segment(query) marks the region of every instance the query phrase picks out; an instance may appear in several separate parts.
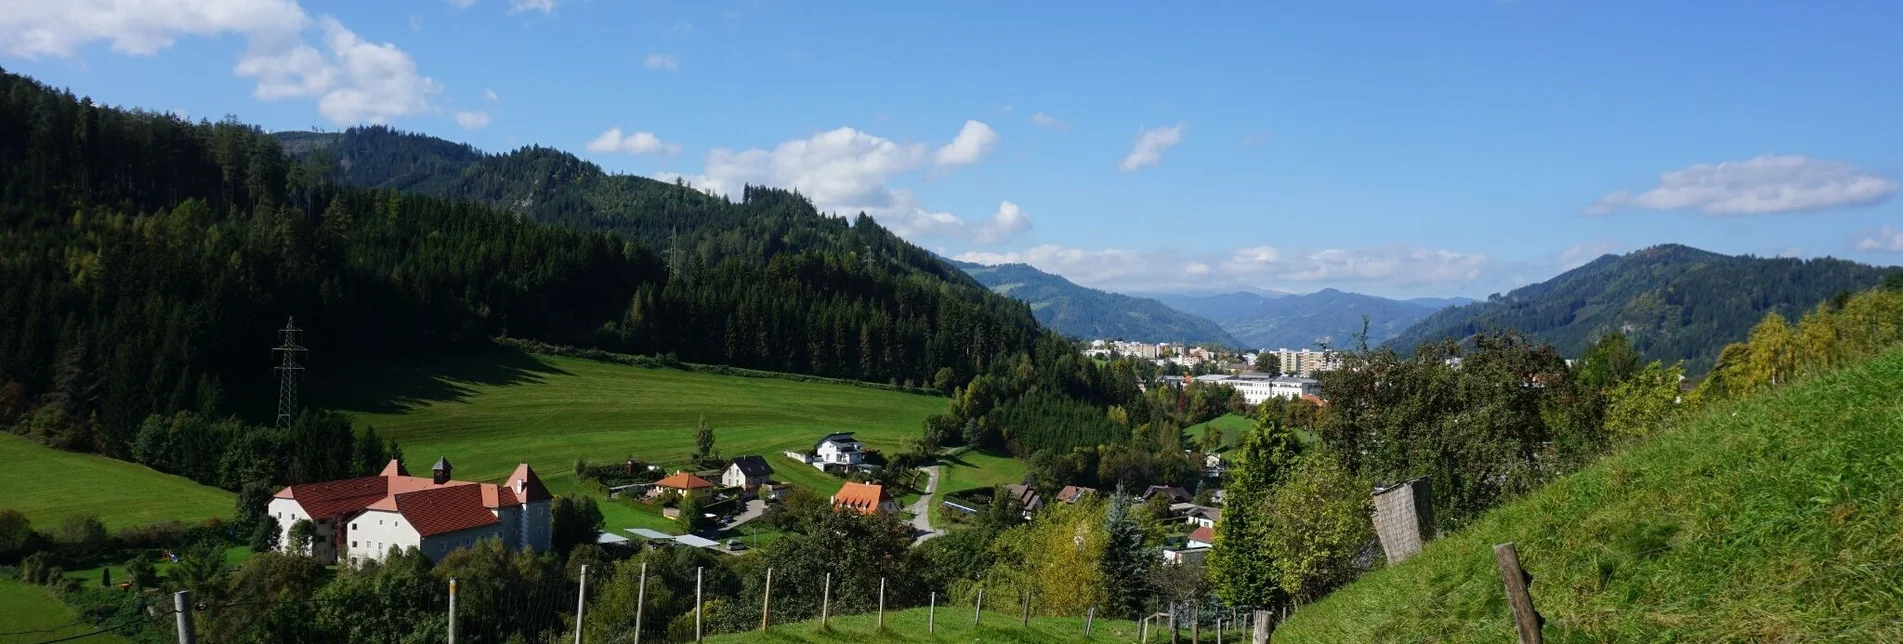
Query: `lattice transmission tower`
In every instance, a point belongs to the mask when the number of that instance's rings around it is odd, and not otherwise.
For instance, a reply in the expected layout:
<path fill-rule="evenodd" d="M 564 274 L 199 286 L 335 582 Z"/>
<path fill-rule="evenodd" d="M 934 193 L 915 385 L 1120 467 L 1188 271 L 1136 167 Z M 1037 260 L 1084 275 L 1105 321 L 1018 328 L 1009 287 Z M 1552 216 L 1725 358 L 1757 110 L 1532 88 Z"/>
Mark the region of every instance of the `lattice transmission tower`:
<path fill-rule="evenodd" d="M 294 318 L 287 317 L 287 326 L 279 331 L 281 344 L 272 350 L 279 356 L 279 363 L 276 368 L 280 382 L 276 423 L 278 428 L 288 428 L 294 421 L 299 409 L 298 402 L 298 388 L 304 368 L 299 362 L 300 355 L 308 351 L 300 344 L 302 330 L 294 326 Z"/>

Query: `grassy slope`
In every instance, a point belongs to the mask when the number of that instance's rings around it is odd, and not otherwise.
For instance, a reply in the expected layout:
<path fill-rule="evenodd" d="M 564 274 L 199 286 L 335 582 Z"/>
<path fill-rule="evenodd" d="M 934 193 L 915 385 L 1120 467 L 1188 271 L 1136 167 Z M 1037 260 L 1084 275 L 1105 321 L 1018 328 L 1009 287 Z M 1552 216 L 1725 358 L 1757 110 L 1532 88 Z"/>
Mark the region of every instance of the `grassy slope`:
<path fill-rule="evenodd" d="M 0 634 L 0 644 L 25 644 L 78 636 L 98 630 L 90 625 L 64 626 L 78 621 L 78 615 L 46 589 L 28 585 L 9 577 L 0 579 L 0 633 L 12 633 L 50 629 L 44 632 L 9 635 Z M 84 638 L 80 640 L 89 643 L 122 643 L 127 640 L 113 634 L 104 634 Z"/>
<path fill-rule="evenodd" d="M 1254 427 L 1254 420 L 1242 415 L 1230 413 L 1206 422 L 1193 425 L 1184 429 L 1184 446 L 1200 445 L 1204 434 L 1211 425 L 1223 430 L 1222 444 L 1218 452 L 1226 451 L 1235 445 L 1242 433 Z"/>
<path fill-rule="evenodd" d="M 941 459 L 943 473 L 935 499 L 943 499 L 945 494 L 976 488 L 986 488 L 1002 484 L 1021 483 L 1026 472 L 1025 464 L 1006 453 L 992 453 L 972 450 Z"/>
<path fill-rule="evenodd" d="M 716 432 L 718 450 L 724 455 L 762 454 L 777 471 L 774 477 L 832 494 L 840 480 L 780 456 L 785 449 L 810 449 L 818 438 L 833 431 L 854 431 L 868 446 L 892 452 L 901 448 L 903 439 L 916 436 L 924 418 L 947 407 L 944 398 L 841 385 L 644 368 L 566 357 L 533 355 L 506 349 L 441 354 L 398 362 L 345 369 L 313 381 L 311 389 L 325 406 L 350 413 L 359 425 L 372 424 L 381 435 L 397 440 L 410 461 L 426 465 L 440 455 L 449 457 L 460 479 L 491 480 L 507 475 L 519 462 L 531 462 L 556 494 L 578 489 L 569 470 L 575 458 L 614 462 L 629 456 L 669 466 L 682 465 L 694 448 L 695 424 L 703 415 Z M 668 530 L 672 522 L 631 507 L 607 504 L 603 508 L 609 528 L 643 527 Z"/>
<path fill-rule="evenodd" d="M 214 516 L 229 516 L 233 508 L 233 496 L 227 492 L 137 465 L 96 455 L 58 451 L 10 434 L 0 434 L 0 493 L 0 507 L 20 510 L 40 529 L 53 529 L 63 517 L 87 513 L 96 514 L 110 528 L 174 519 L 191 522 Z"/>
<path fill-rule="evenodd" d="M 1137 625 L 1129 621 L 1098 619 L 1093 626 L 1093 638 L 1082 638 L 1083 618 L 1034 617 L 1028 630 L 1021 627 L 1017 613 L 1006 614 L 987 610 L 982 624 L 974 628 L 970 606 L 940 606 L 936 613 L 936 632 L 927 633 L 927 608 L 917 608 L 887 612 L 885 633 L 877 632 L 875 615 L 854 615 L 834 617 L 829 622 L 829 633 L 822 634 L 817 631 L 817 621 L 776 625 L 765 635 L 755 632 L 708 636 L 707 641 L 717 644 L 751 642 L 995 642 L 1031 644 L 1095 641 L 1136 641 Z M 1242 641 L 1238 632 L 1230 631 L 1225 641 Z M 1205 642 L 1213 642 L 1213 633 L 1204 632 Z M 1182 641 L 1188 642 L 1189 632 L 1185 628 Z M 1153 633 L 1150 641 L 1158 641 Z"/>
<path fill-rule="evenodd" d="M 1516 541 L 1523 565 L 1536 579 L 1531 589 L 1549 641 L 1903 641 L 1903 477 L 1903 395 L 1903 350 L 1852 369 L 1737 404 L 1728 404 L 1491 513 L 1473 527 L 1434 543 L 1406 564 L 1375 572 L 1301 612 L 1276 634 L 1278 641 L 1508 641 L 1512 627 L 1489 546 Z"/>

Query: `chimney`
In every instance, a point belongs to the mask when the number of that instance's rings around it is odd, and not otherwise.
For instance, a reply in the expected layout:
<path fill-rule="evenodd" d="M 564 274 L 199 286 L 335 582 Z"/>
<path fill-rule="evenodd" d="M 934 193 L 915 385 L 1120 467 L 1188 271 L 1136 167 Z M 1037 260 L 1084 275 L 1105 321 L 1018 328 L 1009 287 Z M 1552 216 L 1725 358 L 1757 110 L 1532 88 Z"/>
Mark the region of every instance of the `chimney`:
<path fill-rule="evenodd" d="M 452 467 L 445 457 L 439 457 L 439 459 L 433 467 L 432 470 L 434 474 L 433 480 L 435 484 L 440 485 L 446 484 L 450 479 Z"/>

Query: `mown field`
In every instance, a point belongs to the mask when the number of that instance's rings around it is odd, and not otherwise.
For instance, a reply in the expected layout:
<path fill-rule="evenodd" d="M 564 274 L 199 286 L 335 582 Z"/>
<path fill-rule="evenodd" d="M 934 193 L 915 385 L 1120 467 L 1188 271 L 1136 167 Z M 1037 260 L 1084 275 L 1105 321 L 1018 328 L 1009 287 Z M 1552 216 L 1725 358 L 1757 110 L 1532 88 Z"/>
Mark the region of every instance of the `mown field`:
<path fill-rule="evenodd" d="M 1028 628 L 1022 626 L 1017 612 L 992 612 L 988 602 L 982 623 L 973 626 L 971 606 L 938 606 L 936 613 L 936 630 L 928 633 L 928 608 L 887 611 L 885 632 L 878 631 L 876 615 L 849 615 L 830 618 L 826 632 L 820 632 L 817 621 L 777 624 L 764 634 L 758 631 L 711 636 L 705 640 L 716 644 L 764 642 L 790 643 L 859 642 L 991 642 L 1026 644 L 1046 644 L 1076 642 L 1135 642 L 1139 626 L 1131 621 L 1099 619 L 1094 621 L 1092 638 L 1083 637 L 1084 618 L 1033 617 Z M 1224 641 L 1242 641 L 1240 631 L 1230 631 Z M 1204 642 L 1214 642 L 1214 633 L 1206 631 L 1201 634 Z M 1188 643 L 1190 634 L 1186 627 L 1182 632 L 1183 641 Z M 1157 633 L 1151 633 L 1150 642 L 1159 641 Z M 1168 642 L 1167 633 L 1163 633 L 1161 641 Z"/>
<path fill-rule="evenodd" d="M 66 516 L 95 514 L 110 528 L 176 519 L 188 523 L 211 517 L 230 517 L 235 499 L 231 493 L 134 464 L 97 455 L 59 451 L 11 434 L 0 433 L 0 494 L 0 508 L 19 509 L 37 528 L 51 530 Z"/>
<path fill-rule="evenodd" d="M 1400 565 L 1374 572 L 1299 612 L 1275 634 L 1277 642 L 1510 641 L 1513 628 L 1490 546 L 1515 541 L 1550 642 L 1673 641 L 1903 641 L 1903 466 L 1903 352 L 1892 352 L 1872 362 L 1739 403 L 1725 404 L 1495 511 L 1468 528 L 1429 545 L 1420 555 Z"/>
<path fill-rule="evenodd" d="M 78 615 L 45 588 L 27 585 L 11 577 L 0 577 L 0 644 L 26 644 L 73 638 L 89 643 L 107 644 L 124 643 L 125 639 L 114 634 L 104 634 L 82 637 L 99 629 L 87 624 L 74 624 L 79 621 Z"/>
<path fill-rule="evenodd" d="M 505 476 L 520 462 L 532 463 L 555 493 L 577 490 L 571 471 L 576 458 L 615 462 L 629 457 L 670 466 L 683 464 L 694 448 L 695 425 L 703 416 L 714 429 L 721 455 L 760 454 L 776 469 L 775 477 L 831 494 L 841 481 L 781 455 L 787 449 L 810 449 L 821 436 L 838 431 L 853 432 L 870 447 L 894 452 L 919 433 L 924 419 L 949 405 L 945 398 L 839 384 L 643 368 L 569 357 L 533 355 L 507 348 L 439 354 L 389 363 L 353 366 L 324 375 L 314 368 L 308 389 L 323 406 L 349 414 L 359 426 L 372 426 L 383 436 L 396 439 L 414 468 L 446 455 L 459 478 L 490 481 Z M 610 527 L 669 527 L 658 515 L 611 503 L 603 508 Z"/>
<path fill-rule="evenodd" d="M 1243 432 L 1254 427 L 1255 420 L 1239 414 L 1229 413 L 1206 422 L 1190 426 L 1184 429 L 1184 447 L 1199 446 L 1209 427 L 1215 427 L 1222 431 L 1222 440 L 1217 452 L 1224 452 L 1235 446 Z"/>

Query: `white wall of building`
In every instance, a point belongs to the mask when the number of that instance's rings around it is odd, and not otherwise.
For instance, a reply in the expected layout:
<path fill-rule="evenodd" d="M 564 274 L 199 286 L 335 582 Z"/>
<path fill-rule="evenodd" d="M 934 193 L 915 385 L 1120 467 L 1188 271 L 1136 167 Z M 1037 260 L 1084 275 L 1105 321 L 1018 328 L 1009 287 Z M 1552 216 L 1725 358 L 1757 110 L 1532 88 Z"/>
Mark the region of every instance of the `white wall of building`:
<path fill-rule="evenodd" d="M 392 545 L 401 548 L 419 547 L 421 542 L 419 533 L 398 513 L 380 510 L 366 510 L 350 521 L 345 546 L 348 559 L 357 561 L 382 560 Z"/>

